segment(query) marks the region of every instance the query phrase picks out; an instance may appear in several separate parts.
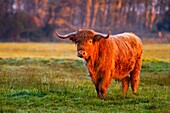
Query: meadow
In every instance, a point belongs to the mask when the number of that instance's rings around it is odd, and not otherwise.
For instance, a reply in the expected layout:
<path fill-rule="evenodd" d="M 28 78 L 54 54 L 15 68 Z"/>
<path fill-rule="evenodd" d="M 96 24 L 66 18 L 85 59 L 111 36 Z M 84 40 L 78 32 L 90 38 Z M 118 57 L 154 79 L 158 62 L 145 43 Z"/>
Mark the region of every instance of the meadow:
<path fill-rule="evenodd" d="M 78 112 L 87 113 L 104 113 L 119 112 L 156 113 L 154 112 L 166 113 L 170 112 L 170 44 L 160 44 L 144 45 L 143 63 L 142 67 L 140 84 L 137 95 L 132 94 L 131 88 L 129 88 L 127 95 L 123 96 L 121 92 L 121 86 L 120 82 L 114 80 L 113 79 L 106 96 L 106 100 L 101 100 L 97 97 L 95 89 L 88 75 L 84 66 L 82 59 L 76 57 L 76 47 L 74 44 L 54 43 L 0 43 L 0 112 L 15 112 L 20 113 L 31 112 L 40 112 L 38 113 L 47 112 L 52 113 L 56 112 L 63 113 L 80 113 Z"/>

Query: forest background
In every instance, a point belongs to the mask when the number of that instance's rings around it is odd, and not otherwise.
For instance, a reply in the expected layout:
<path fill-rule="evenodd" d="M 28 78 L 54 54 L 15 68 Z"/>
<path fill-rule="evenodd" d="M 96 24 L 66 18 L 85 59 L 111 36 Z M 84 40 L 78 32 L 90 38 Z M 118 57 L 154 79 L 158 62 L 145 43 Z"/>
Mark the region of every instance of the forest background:
<path fill-rule="evenodd" d="M 62 41 L 56 38 L 55 33 L 57 31 L 62 34 L 64 34 L 75 31 L 79 29 L 95 29 L 93 30 L 103 33 L 107 33 L 109 30 L 113 34 L 124 32 L 133 32 L 142 38 L 156 38 L 164 41 L 165 43 L 170 41 L 170 0 L 0 0 L 0 41 L 3 42 L 11 41 L 20 42 L 28 42 L 32 41 L 36 42 L 57 41 Z"/>

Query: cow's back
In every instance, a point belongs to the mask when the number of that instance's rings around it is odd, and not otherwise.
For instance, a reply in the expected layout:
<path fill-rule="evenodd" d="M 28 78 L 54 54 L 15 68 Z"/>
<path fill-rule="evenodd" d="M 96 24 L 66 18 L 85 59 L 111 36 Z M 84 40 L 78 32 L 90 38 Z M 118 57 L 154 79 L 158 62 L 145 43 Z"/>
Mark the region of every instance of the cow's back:
<path fill-rule="evenodd" d="M 142 43 L 139 37 L 132 33 L 121 33 L 123 34 L 113 35 L 111 38 L 111 39 L 114 43 L 115 52 L 116 52 L 114 57 L 115 67 L 114 67 L 112 72 L 112 76 L 117 79 L 121 79 L 128 75 L 133 69 L 135 65 L 135 63 L 138 58 L 138 57 L 142 55 Z"/>

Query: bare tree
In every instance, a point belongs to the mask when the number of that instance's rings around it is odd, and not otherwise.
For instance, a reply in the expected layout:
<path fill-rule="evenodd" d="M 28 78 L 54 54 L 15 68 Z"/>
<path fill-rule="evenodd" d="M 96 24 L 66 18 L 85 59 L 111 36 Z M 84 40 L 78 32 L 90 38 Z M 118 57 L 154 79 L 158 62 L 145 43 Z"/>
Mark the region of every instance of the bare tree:
<path fill-rule="evenodd" d="M 99 6 L 99 2 L 96 0 L 95 0 L 94 7 L 94 11 L 92 21 L 91 27 L 94 28 L 97 18 L 97 15 Z"/>
<path fill-rule="evenodd" d="M 145 27 L 148 28 L 149 24 L 149 8 L 148 7 L 149 3 L 148 2 L 150 1 L 146 0 L 145 1 Z"/>
<path fill-rule="evenodd" d="M 149 28 L 152 29 L 153 27 L 153 23 L 156 17 L 156 12 L 155 7 L 156 3 L 155 0 L 152 0 L 152 4 L 151 15 Z"/>
<path fill-rule="evenodd" d="M 91 19 L 91 12 L 92 4 L 92 0 L 87 0 L 86 3 L 86 13 L 84 22 L 83 27 L 84 28 L 89 28 Z"/>

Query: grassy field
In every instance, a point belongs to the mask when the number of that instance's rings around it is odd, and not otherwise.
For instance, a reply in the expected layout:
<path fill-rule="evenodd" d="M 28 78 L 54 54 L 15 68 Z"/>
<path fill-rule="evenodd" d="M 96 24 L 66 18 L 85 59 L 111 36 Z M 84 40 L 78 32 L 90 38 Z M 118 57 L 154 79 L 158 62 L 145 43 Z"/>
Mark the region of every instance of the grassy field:
<path fill-rule="evenodd" d="M 118 82 L 113 80 L 110 86 L 106 96 L 106 100 L 99 100 L 96 94 L 95 89 L 90 79 L 87 74 L 82 60 L 76 57 L 76 46 L 73 44 L 40 43 L 0 43 L 0 112 L 17 112 L 21 113 L 30 112 L 51 112 L 49 113 L 55 112 L 80 113 L 78 112 L 91 113 L 99 113 L 106 112 L 104 113 L 115 112 L 123 112 L 146 113 L 154 112 L 166 113 L 170 112 L 170 44 L 160 44 L 144 45 L 143 65 L 142 68 L 140 85 L 138 91 L 138 95 L 133 95 L 130 88 L 129 89 L 127 96 L 124 97 L 121 93 L 121 84 Z"/>

